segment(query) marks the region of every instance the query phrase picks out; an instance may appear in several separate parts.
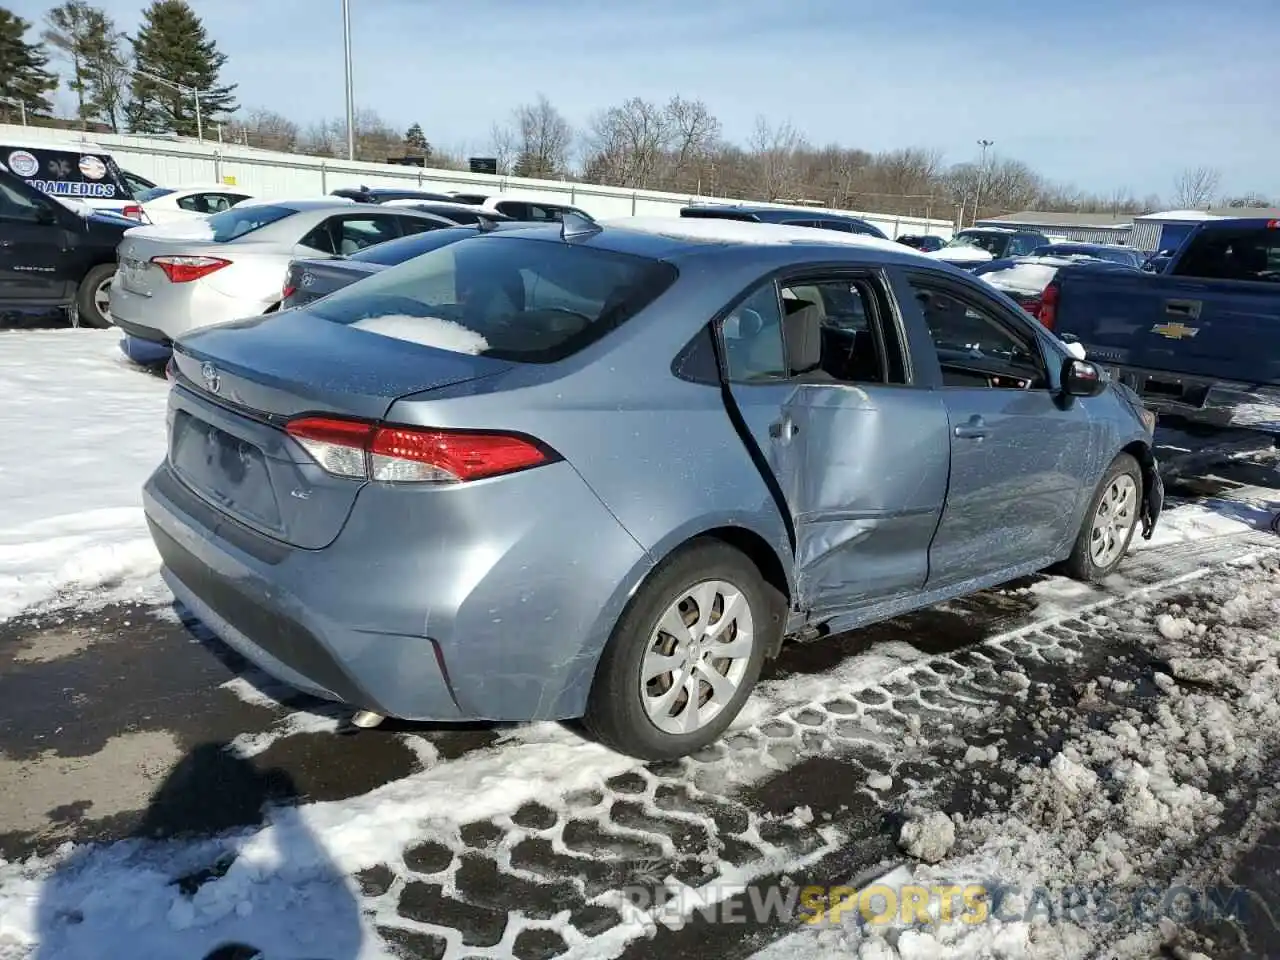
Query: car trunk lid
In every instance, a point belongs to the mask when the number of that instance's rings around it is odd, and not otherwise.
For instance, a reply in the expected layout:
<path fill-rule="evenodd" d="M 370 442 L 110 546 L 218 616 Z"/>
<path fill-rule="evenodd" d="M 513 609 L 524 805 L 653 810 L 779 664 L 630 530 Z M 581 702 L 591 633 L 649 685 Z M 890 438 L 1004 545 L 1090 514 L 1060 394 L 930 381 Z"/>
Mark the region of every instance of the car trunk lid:
<path fill-rule="evenodd" d="M 337 537 L 365 481 L 328 475 L 284 429 L 289 420 L 303 414 L 327 414 L 378 422 L 397 398 L 496 374 L 510 368 L 512 363 L 401 341 L 293 311 L 199 330 L 180 339 L 174 348 L 178 387 L 172 395 L 169 463 L 191 489 L 216 508 L 257 531 L 304 549 L 322 549 Z"/>

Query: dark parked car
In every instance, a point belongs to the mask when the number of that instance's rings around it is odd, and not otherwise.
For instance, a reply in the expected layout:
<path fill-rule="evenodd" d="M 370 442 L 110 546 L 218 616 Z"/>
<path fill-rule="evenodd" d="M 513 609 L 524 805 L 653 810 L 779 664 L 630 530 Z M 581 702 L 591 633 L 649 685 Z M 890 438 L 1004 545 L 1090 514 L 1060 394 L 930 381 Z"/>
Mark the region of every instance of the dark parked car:
<path fill-rule="evenodd" d="M 564 204 L 508 194 L 492 193 L 457 192 L 451 195 L 450 200 L 502 214 L 513 220 L 536 223 L 560 223 L 566 213 L 570 213 L 592 222 L 595 218 L 580 208 L 570 204 Z"/>
<path fill-rule="evenodd" d="M 903 235 L 896 238 L 898 242 L 924 252 L 932 252 L 942 248 L 946 242 L 944 238 L 934 235 Z"/>
<path fill-rule="evenodd" d="M 447 227 L 382 243 L 350 256 L 294 260 L 288 266 L 280 309 L 289 309 L 307 304 L 384 269 L 482 232 L 479 225 Z M 515 223 L 509 225 L 527 229 L 529 224 Z M 508 225 L 494 225 L 491 229 L 499 229 Z"/>
<path fill-rule="evenodd" d="M 136 220 L 105 211 L 74 210 L 0 167 L 0 316 L 10 320 L 66 315 L 74 325 L 109 327 L 109 289 L 116 270 L 116 249 L 126 230 L 140 226 Z"/>
<path fill-rule="evenodd" d="M 636 757 L 682 757 L 717 739 L 743 707 L 765 663 L 790 635 L 814 639 L 977 591 L 1062 562 L 1071 575 L 1097 581 L 1115 571 L 1137 533 L 1151 535 L 1162 501 L 1150 419 L 1133 396 L 988 287 L 899 244 L 813 229 L 656 217 L 483 232 L 429 252 L 300 308 L 193 331 L 175 341 L 167 451 L 142 494 L 165 580 L 183 606 L 250 661 L 298 688 L 354 706 L 358 728 L 392 717 L 445 722 L 581 718 L 602 743 Z"/>
<path fill-rule="evenodd" d="M 453 201 L 453 197 L 445 193 L 399 188 L 361 186 L 353 188 L 341 188 L 333 190 L 330 195 L 344 198 L 363 203 L 384 203 L 394 200 Z"/>
<path fill-rule="evenodd" d="M 864 220 L 851 216 L 792 208 L 738 205 L 701 204 L 686 206 L 679 211 L 682 218 L 719 219 L 809 227 L 871 236 L 881 239 L 889 239 L 881 230 Z"/>
<path fill-rule="evenodd" d="M 513 218 L 503 213 L 475 205 L 453 201 L 424 201 L 405 199 L 388 201 L 385 205 L 395 207 L 402 206 L 436 215 L 461 225 L 476 224 L 483 220 L 495 222 L 511 222 Z"/>
<path fill-rule="evenodd" d="M 1038 231 L 999 227 L 971 227 L 959 231 L 950 241 L 929 255 L 961 269 L 972 270 L 980 264 L 1011 257 L 1030 255 L 1033 250 L 1050 244 L 1048 237 Z"/>
<path fill-rule="evenodd" d="M 1119 265 L 1136 269 L 1141 268 L 1146 258 L 1143 252 L 1123 245 L 1079 242 L 1057 242 L 1035 248 L 1029 255 L 1035 257 L 1084 258 L 1108 261 Z"/>

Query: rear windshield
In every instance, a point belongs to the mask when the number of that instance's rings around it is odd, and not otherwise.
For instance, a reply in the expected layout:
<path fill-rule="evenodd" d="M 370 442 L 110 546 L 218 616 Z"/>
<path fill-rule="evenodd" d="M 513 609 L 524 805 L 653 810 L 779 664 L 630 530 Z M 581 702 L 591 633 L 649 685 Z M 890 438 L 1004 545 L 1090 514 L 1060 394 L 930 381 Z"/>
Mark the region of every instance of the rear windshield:
<path fill-rule="evenodd" d="M 91 200 L 127 201 L 133 199 L 133 195 L 114 159 L 109 154 L 76 150 L 15 147 L 0 145 L 0 158 L 11 171 L 31 186 L 55 197 Z"/>
<path fill-rule="evenodd" d="M 264 204 L 257 204 L 243 207 L 233 207 L 221 213 L 208 217 L 206 223 L 212 234 L 209 238 L 216 242 L 223 243 L 232 241 L 295 214 L 297 211 L 289 207 Z"/>
<path fill-rule="evenodd" d="M 153 187 L 143 190 L 135 195 L 135 199 L 142 204 L 176 192 L 173 188 Z"/>
<path fill-rule="evenodd" d="M 551 363 L 575 353 L 626 321 L 670 286 L 678 273 L 669 263 L 569 243 L 490 234 L 476 236 L 441 247 L 343 289 L 306 308 L 329 322 L 348 324 L 387 336 L 451 350 L 528 363 Z"/>
<path fill-rule="evenodd" d="M 1260 228 L 1239 228 L 1205 229 L 1193 235 L 1173 268 L 1177 275 L 1208 279 L 1219 279 L 1264 282 L 1280 282 L 1280 229 L 1266 227 Z"/>
<path fill-rule="evenodd" d="M 376 244 L 349 256 L 347 259 L 388 266 L 396 265 L 428 252 L 469 237 L 474 237 L 478 231 L 473 228 L 457 228 L 447 227 Z"/>

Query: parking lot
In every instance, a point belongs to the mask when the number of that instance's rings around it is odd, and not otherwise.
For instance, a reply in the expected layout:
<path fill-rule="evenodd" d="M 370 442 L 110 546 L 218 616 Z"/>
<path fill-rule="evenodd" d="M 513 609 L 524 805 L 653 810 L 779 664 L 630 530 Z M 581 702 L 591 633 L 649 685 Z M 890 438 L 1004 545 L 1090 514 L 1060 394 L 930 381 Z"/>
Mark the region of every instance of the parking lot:
<path fill-rule="evenodd" d="M 642 763 L 597 746 L 574 723 L 350 726 L 350 711 L 290 692 L 233 654 L 166 593 L 137 503 L 137 489 L 164 452 L 164 379 L 121 358 L 115 332 L 47 329 L 0 332 L 0 380 L 12 402 L 0 415 L 0 514 L 0 703 L 0 949 L 39 940 L 40 954 L 203 956 L 219 944 L 244 943 L 273 956 L 355 957 L 378 941 L 405 956 L 803 957 L 831 949 L 980 956 L 1015 943 L 1053 957 L 1086 943 L 1109 956 L 1149 956 L 1163 946 L 1220 957 L 1264 955 L 1280 943 L 1266 911 L 1267 865 L 1255 856 L 1276 834 L 1280 580 L 1272 522 L 1280 506 L 1276 452 L 1263 437 L 1160 429 L 1169 501 L 1157 532 L 1100 588 L 1042 574 L 858 631 L 786 647 L 725 739 L 681 761 Z M 888 877 L 898 884 L 979 884 L 1011 894 L 986 923 L 869 923 L 865 906 L 828 925 L 804 923 L 836 886 L 835 902 Z M 1234 923 L 1186 908 L 1164 925 L 1122 909 L 1106 924 L 1028 909 L 1041 886 L 1057 911 L 1070 885 L 1167 892 L 1173 883 L 1188 891 L 1233 885 L 1251 890 Z M 1114 774 L 1104 789 L 1090 770 L 1102 764 Z"/>

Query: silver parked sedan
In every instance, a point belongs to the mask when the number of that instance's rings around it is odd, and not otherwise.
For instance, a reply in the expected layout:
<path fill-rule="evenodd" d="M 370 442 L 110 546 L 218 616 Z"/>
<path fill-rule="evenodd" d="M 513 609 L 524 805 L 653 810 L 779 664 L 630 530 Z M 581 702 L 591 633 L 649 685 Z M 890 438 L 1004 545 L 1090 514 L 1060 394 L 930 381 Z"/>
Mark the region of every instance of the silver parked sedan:
<path fill-rule="evenodd" d="M 145 485 L 145 510 L 175 596 L 248 659 L 300 688 L 362 708 L 361 724 L 386 715 L 436 721 L 579 718 L 607 745 L 646 759 L 681 756 L 719 737 L 742 707 L 763 665 L 787 637 L 816 638 L 974 591 L 1059 563 L 1074 577 L 1100 579 L 1118 567 L 1138 526 L 1149 537 L 1164 499 L 1152 452 L 1153 419 L 1136 399 L 986 284 L 892 242 L 803 228 L 704 220 L 635 219 L 596 224 L 568 216 L 565 225 L 483 232 L 397 265 L 301 308 L 191 333 L 175 343 L 169 456 Z"/>
<path fill-rule="evenodd" d="M 319 200 L 244 202 L 220 214 L 172 225 L 141 227 L 127 231 L 118 249 L 118 266 L 110 296 L 110 313 L 115 324 L 134 337 L 164 343 L 195 328 L 268 312 L 279 307 L 288 263 L 294 258 L 349 254 L 390 239 L 456 225 L 444 217 L 409 209 L 392 209 L 328 198 Z"/>

